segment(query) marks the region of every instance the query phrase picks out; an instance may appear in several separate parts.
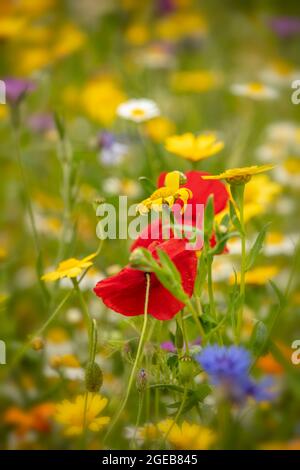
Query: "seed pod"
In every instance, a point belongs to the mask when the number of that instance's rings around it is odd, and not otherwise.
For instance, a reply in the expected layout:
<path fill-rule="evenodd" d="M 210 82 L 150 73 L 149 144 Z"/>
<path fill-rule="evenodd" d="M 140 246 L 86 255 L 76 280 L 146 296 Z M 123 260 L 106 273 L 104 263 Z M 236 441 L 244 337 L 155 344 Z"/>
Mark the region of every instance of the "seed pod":
<path fill-rule="evenodd" d="M 147 385 L 148 379 L 148 374 L 144 368 L 140 369 L 137 375 L 136 384 L 137 389 L 140 393 L 141 392 L 145 391 Z"/>
<path fill-rule="evenodd" d="M 185 355 L 180 358 L 179 363 L 179 372 L 182 382 L 187 382 L 191 381 L 194 376 L 194 372 L 195 370 L 193 361 L 191 357 L 187 355 Z"/>
<path fill-rule="evenodd" d="M 184 344 L 184 342 L 182 330 L 178 322 L 176 322 L 176 329 L 175 340 L 175 344 L 178 349 L 182 349 Z"/>
<path fill-rule="evenodd" d="M 39 337 L 35 337 L 31 342 L 31 346 L 33 350 L 38 351 L 44 349 L 44 343 L 43 339 Z"/>
<path fill-rule="evenodd" d="M 103 383 L 103 375 L 102 371 L 100 367 L 97 363 L 93 362 L 89 362 L 86 367 L 85 374 L 85 381 L 86 389 L 88 392 L 92 392 L 94 393 L 99 391 Z"/>

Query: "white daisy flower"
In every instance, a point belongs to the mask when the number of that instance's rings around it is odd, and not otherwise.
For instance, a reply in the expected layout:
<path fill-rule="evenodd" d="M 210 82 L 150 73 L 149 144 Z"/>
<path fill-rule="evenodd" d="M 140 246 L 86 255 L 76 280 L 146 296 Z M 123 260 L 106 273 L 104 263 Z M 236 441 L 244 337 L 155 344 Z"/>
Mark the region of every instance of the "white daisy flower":
<path fill-rule="evenodd" d="M 275 99 L 279 96 L 277 90 L 269 86 L 264 85 L 263 83 L 257 82 L 248 82 L 250 83 L 238 84 L 234 84 L 230 87 L 230 91 L 235 95 L 239 96 L 243 96 L 257 100 L 270 100 Z"/>
<path fill-rule="evenodd" d="M 117 109 L 117 115 L 122 118 L 138 123 L 144 122 L 160 115 L 160 111 L 157 105 L 154 101 L 147 99 L 142 98 L 140 99 L 132 99 L 125 102 L 119 105 Z"/>

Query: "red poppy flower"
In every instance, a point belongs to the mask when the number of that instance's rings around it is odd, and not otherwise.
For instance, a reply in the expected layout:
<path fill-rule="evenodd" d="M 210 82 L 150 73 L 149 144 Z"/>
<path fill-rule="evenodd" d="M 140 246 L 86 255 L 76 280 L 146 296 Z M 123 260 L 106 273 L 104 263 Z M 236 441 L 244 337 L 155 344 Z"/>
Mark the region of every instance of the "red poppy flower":
<path fill-rule="evenodd" d="M 188 203 L 195 207 L 197 203 L 205 205 L 210 195 L 214 195 L 214 207 L 215 215 L 222 211 L 226 207 L 228 200 L 229 196 L 227 190 L 225 186 L 221 181 L 215 180 L 205 180 L 201 177 L 210 173 L 195 170 L 184 172 L 187 179 L 186 183 L 180 187 L 185 187 L 191 190 L 193 194 L 193 198 L 189 199 Z M 164 186 L 165 175 L 168 173 L 164 172 L 160 174 L 158 181 L 158 187 Z M 193 222 L 195 222 L 195 216 L 196 214 L 193 210 Z"/>
<path fill-rule="evenodd" d="M 101 298 L 106 306 L 113 310 L 126 316 L 135 316 L 144 314 L 144 308 L 146 289 L 146 277 L 143 271 L 127 266 L 117 274 L 102 281 L 98 282 L 94 290 L 97 296 Z M 172 239 L 161 243 L 157 242 L 153 242 L 148 248 L 153 257 L 157 259 L 156 249 L 158 248 L 165 251 L 168 254 L 181 275 L 182 282 L 182 286 L 186 293 L 191 296 L 193 291 L 197 268 L 197 259 L 194 251 L 185 249 L 186 241 L 177 239 Z M 150 287 L 149 296 L 148 313 L 159 320 L 168 320 L 172 318 L 185 306 L 169 292 L 158 280 L 154 273 L 150 274 Z"/>
<path fill-rule="evenodd" d="M 229 196 L 225 186 L 221 181 L 215 180 L 203 180 L 202 175 L 207 175 L 210 173 L 193 170 L 185 173 L 188 181 L 181 187 L 186 187 L 192 191 L 193 196 L 187 203 L 192 206 L 191 218 L 190 222 L 186 217 L 184 220 L 186 226 L 190 225 L 194 226 L 196 221 L 196 204 L 200 204 L 205 205 L 210 195 L 214 195 L 214 210 L 216 215 L 225 208 L 227 204 Z M 163 241 L 162 225 L 161 220 L 158 219 L 146 227 L 141 234 L 133 243 L 131 247 L 131 251 L 138 247 L 143 247 L 147 248 L 154 240 Z M 158 178 L 158 188 L 164 185 L 165 177 L 167 173 L 163 171 Z M 211 240 L 211 247 L 215 246 L 216 242 L 214 234 Z M 200 221 L 200 230 L 202 227 L 202 221 L 197 220 L 198 225 Z M 173 238 L 173 233 L 170 229 L 170 238 Z M 202 249 L 200 247 L 196 249 Z M 225 247 L 225 253 L 227 250 Z"/>

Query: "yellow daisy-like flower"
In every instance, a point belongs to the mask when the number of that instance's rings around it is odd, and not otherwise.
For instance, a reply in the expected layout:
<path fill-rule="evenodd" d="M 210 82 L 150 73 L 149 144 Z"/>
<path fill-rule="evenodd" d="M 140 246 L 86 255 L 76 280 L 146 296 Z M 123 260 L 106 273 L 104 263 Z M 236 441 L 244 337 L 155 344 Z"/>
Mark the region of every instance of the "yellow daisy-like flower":
<path fill-rule="evenodd" d="M 97 255 L 94 253 L 80 260 L 73 258 L 68 259 L 60 263 L 57 269 L 42 276 L 42 280 L 47 281 L 55 281 L 65 277 L 70 278 L 74 278 L 81 274 L 83 270 L 89 267 L 93 264 L 91 260 Z"/>
<path fill-rule="evenodd" d="M 171 444 L 172 447 L 178 450 L 205 450 L 209 448 L 214 441 L 215 437 L 211 430 L 203 426 L 196 424 L 192 424 L 186 421 L 183 422 L 181 426 L 173 423 L 175 422 L 171 419 L 167 419 L 157 424 L 159 430 L 167 437 L 167 441 Z"/>
<path fill-rule="evenodd" d="M 182 213 L 184 212 L 187 202 L 192 196 L 192 192 L 187 188 L 180 188 L 181 180 L 184 176 L 178 171 L 174 171 L 167 174 L 165 178 L 165 186 L 162 187 L 153 192 L 153 194 L 148 198 L 139 203 L 137 207 L 137 211 L 141 214 L 145 214 L 152 209 L 156 211 L 162 211 L 164 205 L 172 207 L 176 200 L 180 199 L 183 203 Z"/>
<path fill-rule="evenodd" d="M 110 421 L 110 417 L 106 416 L 98 416 L 107 405 L 108 400 L 100 395 L 96 394 L 88 393 L 87 397 L 84 395 L 78 395 L 73 402 L 64 399 L 60 404 L 57 405 L 54 417 L 56 421 L 64 426 L 64 434 L 68 436 L 76 436 L 81 434 L 84 430 L 84 423 L 86 428 L 93 432 L 98 432 Z"/>
<path fill-rule="evenodd" d="M 179 136 L 175 135 L 167 138 L 165 144 L 167 150 L 183 158 L 193 161 L 198 161 L 209 157 L 221 151 L 224 146 L 224 142 L 218 140 L 216 135 L 213 133 L 204 133 L 196 136 L 191 133 L 186 133 Z"/>
<path fill-rule="evenodd" d="M 226 170 L 226 171 L 217 175 L 208 175 L 202 176 L 203 179 L 210 180 L 215 180 L 224 179 L 230 184 L 245 184 L 250 180 L 253 175 L 259 174 L 272 169 L 276 166 L 271 164 L 268 164 L 259 166 L 256 165 L 248 167 L 238 168 Z"/>

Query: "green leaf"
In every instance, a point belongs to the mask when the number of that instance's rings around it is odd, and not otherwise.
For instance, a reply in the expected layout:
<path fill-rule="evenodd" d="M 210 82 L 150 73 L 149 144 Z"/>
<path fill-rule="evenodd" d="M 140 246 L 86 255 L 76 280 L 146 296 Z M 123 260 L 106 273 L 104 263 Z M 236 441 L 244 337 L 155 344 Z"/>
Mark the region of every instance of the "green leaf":
<path fill-rule="evenodd" d="M 240 220 L 237 214 L 236 209 L 232 201 L 229 201 L 229 208 L 231 221 L 233 225 L 239 232 L 241 235 L 243 232 L 243 230 L 241 225 Z"/>
<path fill-rule="evenodd" d="M 247 256 L 245 270 L 248 271 L 254 265 L 257 258 L 261 250 L 266 236 L 267 230 L 270 224 L 266 224 L 263 228 L 259 233 L 256 239 Z"/>
<path fill-rule="evenodd" d="M 161 249 L 157 249 L 157 253 L 163 269 L 168 271 L 174 279 L 177 282 L 181 284 L 181 276 L 179 272 L 167 253 Z"/>
<path fill-rule="evenodd" d="M 214 199 L 213 195 L 210 195 L 208 199 L 205 207 L 204 218 L 204 229 L 205 239 L 209 241 L 211 237 L 213 231 L 214 217 Z"/>
<path fill-rule="evenodd" d="M 156 187 L 150 179 L 144 176 L 140 177 L 139 176 L 139 181 L 145 192 L 150 195 L 157 189 Z"/>
<path fill-rule="evenodd" d="M 266 354 L 268 350 L 269 332 L 269 331 L 266 325 L 262 321 L 258 321 L 255 325 L 250 340 L 250 347 L 256 356 L 258 356 Z"/>

